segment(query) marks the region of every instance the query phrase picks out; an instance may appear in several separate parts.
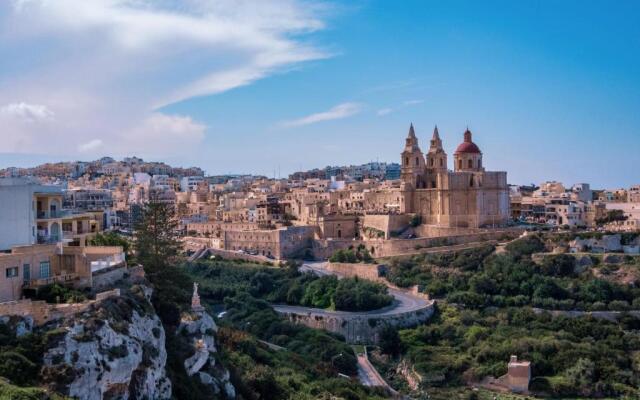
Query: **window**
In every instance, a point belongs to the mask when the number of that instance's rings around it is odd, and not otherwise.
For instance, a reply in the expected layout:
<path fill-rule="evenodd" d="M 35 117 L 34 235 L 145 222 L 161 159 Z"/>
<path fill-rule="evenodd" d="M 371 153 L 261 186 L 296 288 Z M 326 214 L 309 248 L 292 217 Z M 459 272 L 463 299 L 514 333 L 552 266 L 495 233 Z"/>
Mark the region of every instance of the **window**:
<path fill-rule="evenodd" d="M 443 164 L 443 159 L 440 159 L 440 167 L 441 167 L 445 166 Z"/>
<path fill-rule="evenodd" d="M 45 279 L 50 277 L 50 265 L 49 261 L 42 261 L 44 262 L 40 262 L 40 277 L 41 279 Z"/>
<path fill-rule="evenodd" d="M 480 159 L 479 158 L 477 165 L 478 163 L 478 169 L 482 168 L 481 167 L 481 163 L 482 164 Z"/>
<path fill-rule="evenodd" d="M 419 164 L 419 157 L 416 157 L 415 161 L 415 165 L 418 166 Z"/>
<path fill-rule="evenodd" d="M 458 168 L 461 169 L 462 169 L 462 160 L 458 160 Z"/>
<path fill-rule="evenodd" d="M 23 267 L 23 279 L 25 282 L 29 282 L 31 278 L 30 271 L 30 265 L 28 264 L 24 264 Z"/>
<path fill-rule="evenodd" d="M 472 161 L 470 158 L 468 161 L 468 168 L 472 168 Z"/>
<path fill-rule="evenodd" d="M 8 267 L 10 268 L 6 268 L 5 274 L 6 272 L 6 278 L 14 278 L 18 276 L 18 267 Z"/>

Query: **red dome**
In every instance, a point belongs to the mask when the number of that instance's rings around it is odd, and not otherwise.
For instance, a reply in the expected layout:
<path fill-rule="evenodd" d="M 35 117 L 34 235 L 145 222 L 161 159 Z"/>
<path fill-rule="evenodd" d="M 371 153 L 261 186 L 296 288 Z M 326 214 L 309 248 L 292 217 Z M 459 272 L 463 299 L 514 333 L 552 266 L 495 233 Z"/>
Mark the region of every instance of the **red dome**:
<path fill-rule="evenodd" d="M 477 145 L 475 143 L 471 142 L 462 142 L 457 148 L 455 152 L 456 154 L 461 153 L 471 153 L 480 154 L 481 152 Z"/>

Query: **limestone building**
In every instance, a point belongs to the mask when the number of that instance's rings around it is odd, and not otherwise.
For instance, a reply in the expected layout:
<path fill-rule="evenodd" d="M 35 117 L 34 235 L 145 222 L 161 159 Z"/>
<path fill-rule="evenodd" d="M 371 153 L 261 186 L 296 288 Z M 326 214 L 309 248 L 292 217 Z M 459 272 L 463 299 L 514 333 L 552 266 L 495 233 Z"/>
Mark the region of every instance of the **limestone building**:
<path fill-rule="evenodd" d="M 402 212 L 419 214 L 423 224 L 450 227 L 474 228 L 505 225 L 509 219 L 509 189 L 507 183 L 507 173 L 502 171 L 486 171 L 483 165 L 483 155 L 479 148 L 472 140 L 472 133 L 467 129 L 464 133 L 464 140 L 457 148 L 453 156 L 454 171 L 448 169 L 447 156 L 436 125 L 427 153 L 423 154 L 419 146 L 413 125 L 411 125 L 406 140 L 404 150 L 401 154 L 401 195 L 397 197 L 403 201 Z"/>

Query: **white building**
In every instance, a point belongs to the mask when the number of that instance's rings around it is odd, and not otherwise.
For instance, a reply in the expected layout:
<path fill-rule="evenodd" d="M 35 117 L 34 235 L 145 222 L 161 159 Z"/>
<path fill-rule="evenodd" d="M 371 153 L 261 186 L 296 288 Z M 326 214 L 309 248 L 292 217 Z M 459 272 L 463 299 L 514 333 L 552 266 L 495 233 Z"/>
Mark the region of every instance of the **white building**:
<path fill-rule="evenodd" d="M 204 177 L 202 176 L 186 176 L 188 177 L 183 177 L 180 182 L 181 191 L 185 192 L 197 190 L 198 186 L 204 183 Z"/>
<path fill-rule="evenodd" d="M 32 180 L 24 178 L 6 178 L 0 180 L 0 250 L 7 250 L 15 246 L 34 244 L 40 242 L 58 241 L 62 234 L 62 200 L 63 196 L 62 187 L 42 185 Z"/>

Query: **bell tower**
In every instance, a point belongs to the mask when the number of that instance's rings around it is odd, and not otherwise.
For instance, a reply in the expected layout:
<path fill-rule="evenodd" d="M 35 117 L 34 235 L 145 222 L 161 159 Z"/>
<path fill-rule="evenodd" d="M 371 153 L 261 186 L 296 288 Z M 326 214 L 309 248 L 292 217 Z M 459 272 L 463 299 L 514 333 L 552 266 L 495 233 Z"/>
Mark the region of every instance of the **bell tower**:
<path fill-rule="evenodd" d="M 443 148 L 441 138 L 440 138 L 438 129 L 436 124 L 434 129 L 433 136 L 430 142 L 430 147 L 428 152 L 426 156 L 427 164 L 427 169 L 436 172 L 443 171 L 447 171 L 447 155 Z"/>
<path fill-rule="evenodd" d="M 401 180 L 406 184 L 410 184 L 413 188 L 418 189 L 425 188 L 424 180 L 423 178 L 425 170 L 425 161 L 424 156 L 420 149 L 413 125 L 411 123 L 409 130 L 408 136 L 407 136 L 404 150 L 401 154 Z"/>

